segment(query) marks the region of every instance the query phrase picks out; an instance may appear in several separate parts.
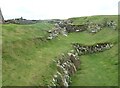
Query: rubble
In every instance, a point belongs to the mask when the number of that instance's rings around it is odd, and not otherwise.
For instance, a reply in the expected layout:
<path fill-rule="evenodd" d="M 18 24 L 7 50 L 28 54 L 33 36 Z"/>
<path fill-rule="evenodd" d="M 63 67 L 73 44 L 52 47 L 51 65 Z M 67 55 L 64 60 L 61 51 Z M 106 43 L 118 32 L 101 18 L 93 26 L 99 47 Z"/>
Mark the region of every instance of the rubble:
<path fill-rule="evenodd" d="M 87 30 L 92 33 L 94 33 L 99 32 L 102 28 L 100 24 L 96 24 L 93 23 L 89 24 L 88 23 L 88 27 Z"/>
<path fill-rule="evenodd" d="M 117 28 L 117 24 L 113 21 L 112 20 L 107 22 L 107 27 L 109 27 L 113 29 L 116 29 Z"/>

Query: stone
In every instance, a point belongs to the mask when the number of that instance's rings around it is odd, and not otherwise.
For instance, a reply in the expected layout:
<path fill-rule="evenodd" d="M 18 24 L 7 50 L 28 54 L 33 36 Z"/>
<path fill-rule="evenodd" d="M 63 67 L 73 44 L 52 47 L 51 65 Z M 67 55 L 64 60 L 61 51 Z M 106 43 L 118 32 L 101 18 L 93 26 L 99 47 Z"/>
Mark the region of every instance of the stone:
<path fill-rule="evenodd" d="M 68 69 L 68 73 L 71 77 L 76 71 L 76 70 L 73 64 L 70 63 L 70 67 Z"/>
<path fill-rule="evenodd" d="M 92 53 L 101 52 L 107 49 L 110 49 L 113 45 L 109 43 L 98 43 L 94 45 L 88 46 L 83 45 L 81 46 L 80 44 L 76 43 L 77 44 L 73 44 L 73 46 L 75 50 L 78 54 L 79 55 L 83 55 L 88 53 Z"/>
<path fill-rule="evenodd" d="M 91 24 L 88 24 L 87 30 L 92 33 L 95 33 L 100 31 L 102 26 L 100 25 L 102 24 L 89 23 Z"/>
<path fill-rule="evenodd" d="M 64 75 L 63 75 L 59 72 L 57 72 L 57 76 L 52 79 L 54 79 L 53 84 L 53 85 L 57 86 L 61 86 L 68 87 L 68 83 L 66 77 L 68 76 Z"/>
<path fill-rule="evenodd" d="M 76 56 L 75 58 L 72 54 L 70 57 L 71 62 L 75 65 L 76 69 L 79 69 L 80 61 L 79 59 L 76 59 Z"/>
<path fill-rule="evenodd" d="M 57 72 L 57 77 L 55 78 L 56 80 L 57 85 L 60 86 L 64 86 L 63 78 L 62 77 L 61 73 Z"/>
<path fill-rule="evenodd" d="M 5 23 L 4 18 L 0 7 L 0 24 L 1 24 Z"/>
<path fill-rule="evenodd" d="M 117 28 L 117 24 L 112 20 L 110 22 L 109 20 L 106 24 L 106 26 L 112 28 L 112 29 L 116 29 Z"/>
<path fill-rule="evenodd" d="M 84 25 L 73 25 L 67 24 L 66 26 L 66 30 L 68 33 L 73 32 L 81 32 L 86 30 L 86 26 Z"/>
<path fill-rule="evenodd" d="M 52 30 L 48 30 L 48 33 L 52 33 Z"/>
<path fill-rule="evenodd" d="M 61 74 L 65 74 L 64 71 L 64 69 L 62 65 L 57 64 L 57 69 Z"/>
<path fill-rule="evenodd" d="M 48 36 L 47 39 L 50 40 L 54 38 L 52 36 Z"/>
<path fill-rule="evenodd" d="M 68 87 L 69 86 L 71 82 L 71 78 L 70 77 L 75 74 L 78 69 L 79 69 L 80 65 L 80 60 L 77 56 L 76 52 L 80 54 L 77 55 L 81 55 L 89 53 L 94 53 L 101 52 L 105 50 L 109 49 L 114 45 L 112 44 L 107 42 L 105 43 L 97 43 L 93 45 L 84 45 L 77 43 L 72 43 L 72 47 L 73 46 L 75 50 L 71 50 L 70 52 L 66 54 L 62 54 L 62 55 L 58 61 L 57 62 L 57 73 L 58 74 L 54 75 L 53 82 L 52 80 L 53 85 L 58 86 Z"/>

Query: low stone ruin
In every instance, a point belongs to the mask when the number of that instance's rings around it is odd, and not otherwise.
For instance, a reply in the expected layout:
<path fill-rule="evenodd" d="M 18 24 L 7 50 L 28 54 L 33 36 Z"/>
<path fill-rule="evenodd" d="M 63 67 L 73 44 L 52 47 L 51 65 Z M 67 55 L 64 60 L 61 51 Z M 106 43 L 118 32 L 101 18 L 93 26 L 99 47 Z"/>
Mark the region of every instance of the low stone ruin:
<path fill-rule="evenodd" d="M 102 25 L 100 24 L 90 23 L 89 25 L 88 23 L 87 30 L 88 32 L 95 33 L 99 32 L 102 28 Z"/>
<path fill-rule="evenodd" d="M 106 21 L 106 22 L 102 24 L 103 23 L 97 24 L 99 23 L 88 22 L 81 25 L 73 25 L 71 20 L 65 20 L 67 21 L 62 20 L 64 21 L 59 21 L 59 22 L 55 24 L 55 28 L 53 28 L 53 29 L 48 31 L 49 35 L 47 38 L 49 40 L 56 38 L 58 35 L 58 34 L 62 34 L 62 35 L 66 36 L 69 34 L 67 33 L 76 32 L 88 31 L 90 33 L 96 33 L 103 29 L 104 27 L 108 27 L 114 29 L 118 28 L 117 27 L 116 25 L 118 25 L 113 21 L 109 21 L 111 22 Z"/>
<path fill-rule="evenodd" d="M 80 59 L 81 58 L 77 57 L 85 54 L 89 54 L 90 52 L 90 54 L 98 52 L 101 52 L 105 50 L 110 49 L 113 45 L 111 43 L 107 43 L 107 42 L 105 43 L 99 43 L 92 45 L 86 46 L 88 45 L 84 45 L 77 43 L 72 43 L 74 50 L 71 50 L 71 52 L 66 54 L 64 54 L 60 57 L 56 63 L 57 63 L 57 72 L 53 77 L 53 78 L 52 82 L 53 86 L 59 87 L 60 86 L 64 87 L 68 87 L 72 81 L 71 80 L 71 76 L 73 76 L 76 72 L 76 71 L 80 69 L 80 62 L 81 64 Z"/>
<path fill-rule="evenodd" d="M 73 32 L 81 32 L 86 30 L 87 29 L 86 25 L 66 25 L 66 30 L 68 33 Z"/>
<path fill-rule="evenodd" d="M 74 25 L 72 20 L 68 19 L 66 20 L 62 20 L 57 23 L 57 24 L 59 27 L 60 28 L 63 30 L 65 30 L 67 33 L 76 32 L 88 31 L 90 33 L 96 33 L 103 29 L 105 27 L 112 28 L 113 29 L 117 29 L 117 25 L 116 22 L 111 20 L 112 21 L 106 20 L 104 20 L 103 23 L 97 23 L 89 21 L 86 22 L 82 24 L 78 25 Z"/>
<path fill-rule="evenodd" d="M 76 55 L 72 52 L 71 52 L 65 55 L 63 54 L 61 58 L 57 61 L 57 74 L 54 75 L 53 80 L 52 82 L 54 86 L 63 86 L 68 87 L 71 82 L 71 80 L 70 76 L 74 75 L 77 70 L 78 68 L 79 70 L 80 60 L 77 55 Z"/>
<path fill-rule="evenodd" d="M 58 35 L 59 34 L 63 34 L 61 35 L 67 36 L 68 33 L 75 32 L 81 32 L 86 30 L 88 28 L 84 25 L 76 25 L 66 24 L 68 23 L 64 24 L 60 23 L 61 24 L 56 23 L 54 28 L 53 29 L 48 31 L 49 35 L 47 38 L 49 40 L 56 38 Z"/>
<path fill-rule="evenodd" d="M 60 35 L 60 31 L 61 29 L 60 28 L 55 26 L 56 27 L 51 30 L 46 31 L 49 33 L 49 34 L 47 38 L 49 40 L 56 38 L 58 35 L 59 33 Z"/>
<path fill-rule="evenodd" d="M 87 26 L 86 28 L 86 25 L 74 25 L 72 20 L 68 20 L 70 19 L 62 21 L 59 23 L 58 22 L 59 27 L 64 28 L 65 29 L 67 33 L 74 32 L 80 32 L 86 30 Z"/>
<path fill-rule="evenodd" d="M 73 23 L 73 21 L 68 19 L 67 20 L 63 20 L 58 23 L 58 25 L 62 28 L 66 27 L 66 25 L 72 25 Z"/>
<path fill-rule="evenodd" d="M 87 26 L 87 31 L 90 33 L 96 33 L 100 31 L 101 30 L 106 27 L 109 28 L 116 30 L 117 29 L 117 25 L 115 21 L 109 21 L 107 20 L 102 23 L 97 24 L 99 23 L 88 22 L 84 24 L 88 25 Z"/>
<path fill-rule="evenodd" d="M 108 43 L 98 43 L 94 45 L 90 45 L 88 46 L 77 43 L 73 43 L 73 46 L 76 52 L 80 55 L 82 55 L 92 53 L 101 52 L 105 50 L 110 49 L 113 45 L 114 44 Z"/>
<path fill-rule="evenodd" d="M 54 28 L 51 30 L 46 31 L 49 33 L 49 34 L 47 38 L 49 40 L 56 38 L 59 34 L 61 34 L 65 36 L 67 36 L 67 34 L 66 29 L 62 28 L 56 23 Z"/>
<path fill-rule="evenodd" d="M 50 30 L 48 31 L 49 35 L 47 38 L 49 40 L 50 40 L 57 37 L 59 33 L 58 32 L 57 30 Z"/>

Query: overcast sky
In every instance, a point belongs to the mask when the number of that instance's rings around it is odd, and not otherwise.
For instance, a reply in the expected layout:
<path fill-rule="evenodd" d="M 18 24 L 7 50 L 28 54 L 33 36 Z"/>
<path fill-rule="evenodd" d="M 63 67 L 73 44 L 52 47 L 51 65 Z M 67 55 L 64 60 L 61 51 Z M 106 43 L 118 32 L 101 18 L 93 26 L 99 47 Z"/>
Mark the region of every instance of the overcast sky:
<path fill-rule="evenodd" d="M 58 18 L 63 19 L 73 17 L 87 16 L 96 15 L 117 15 L 118 13 L 118 3 L 120 0 L 0 0 L 0 7 L 2 11 L 4 18 L 5 19 L 18 18 L 22 16 L 23 18 L 28 19 L 54 19 Z"/>

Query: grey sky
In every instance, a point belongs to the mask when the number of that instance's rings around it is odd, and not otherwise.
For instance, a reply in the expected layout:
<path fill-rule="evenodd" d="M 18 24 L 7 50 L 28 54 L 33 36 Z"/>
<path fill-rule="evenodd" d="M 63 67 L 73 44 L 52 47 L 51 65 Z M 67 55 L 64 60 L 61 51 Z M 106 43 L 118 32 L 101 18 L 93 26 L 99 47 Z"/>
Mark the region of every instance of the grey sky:
<path fill-rule="evenodd" d="M 18 18 L 22 16 L 23 18 L 30 19 L 54 19 L 59 18 L 61 19 L 73 17 L 87 16 L 94 15 L 117 15 L 118 13 L 118 1 L 120 0 L 0 0 L 0 5 L 3 15 L 5 19 Z"/>

